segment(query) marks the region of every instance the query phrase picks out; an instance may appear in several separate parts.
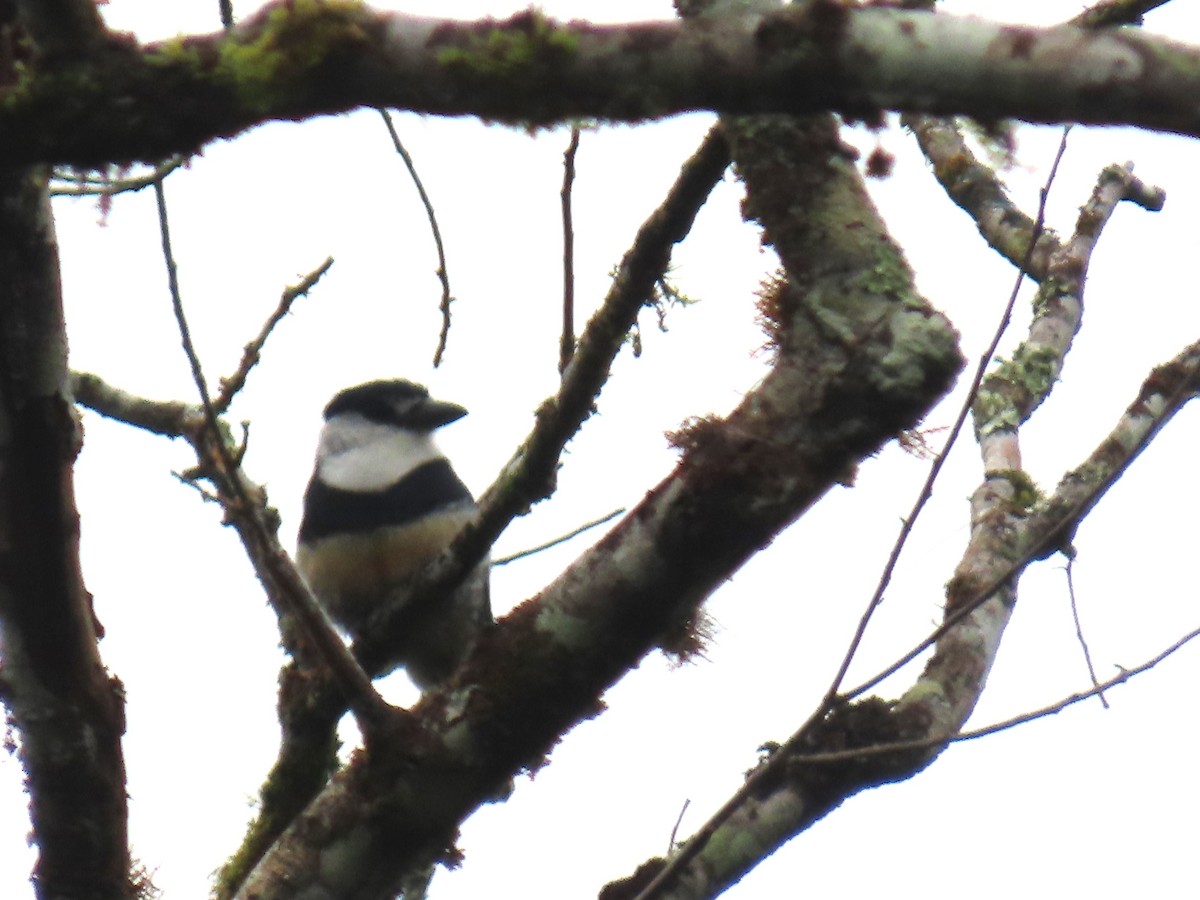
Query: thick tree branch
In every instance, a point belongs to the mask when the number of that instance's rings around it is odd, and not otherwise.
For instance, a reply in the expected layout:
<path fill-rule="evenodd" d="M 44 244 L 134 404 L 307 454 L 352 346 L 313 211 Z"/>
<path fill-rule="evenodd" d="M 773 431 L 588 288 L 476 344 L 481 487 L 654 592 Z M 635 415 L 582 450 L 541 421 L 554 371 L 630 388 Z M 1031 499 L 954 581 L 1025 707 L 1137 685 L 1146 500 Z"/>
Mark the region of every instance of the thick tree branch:
<path fill-rule="evenodd" d="M 848 702 L 879 681 L 830 698 L 670 860 L 653 860 L 628 879 L 609 886 L 602 895 L 607 900 L 636 896 L 639 900 L 713 897 L 851 794 L 871 785 L 910 777 L 933 760 L 974 709 L 1015 601 L 1015 581 L 1027 565 L 1042 554 L 1043 542 L 1057 539 L 1043 522 L 1039 532 L 1027 521 L 1028 500 L 1017 496 L 1019 457 L 1009 472 L 987 478 L 972 498 L 972 533 L 969 547 L 948 589 L 947 621 L 926 644 L 935 644 L 935 653 L 921 678 L 898 706 L 877 698 Z M 1128 194 L 1141 197 L 1146 192 L 1125 169 L 1106 169 L 1072 239 L 1049 264 L 1054 276 L 1076 301 L 1071 304 L 1045 304 L 1034 318 L 1027 344 L 1038 346 L 1045 357 L 1065 353 L 1077 327 L 1083 280 L 1094 243 L 1116 204 Z M 796 143 L 788 138 L 788 130 L 815 132 L 818 122 L 775 124 L 755 120 L 741 128 L 754 155 L 753 166 L 743 162 L 735 139 L 735 160 L 749 178 L 762 165 L 772 174 L 779 169 L 780 150 Z M 764 218 L 768 239 L 783 234 L 782 257 L 803 261 L 805 227 L 786 220 L 787 203 L 772 192 L 758 200 L 750 183 L 747 210 Z M 872 746 L 879 742 L 898 745 L 892 754 L 870 758 L 847 754 L 840 764 L 825 772 L 802 768 L 805 755 Z M 1015 428 L 1037 403 L 1014 398 L 1011 403 L 1022 411 L 1012 417 L 1012 436 L 993 432 L 981 442 L 986 461 L 992 459 L 994 445 L 1015 446 Z M 821 191 L 803 191 L 818 224 L 822 219 Z M 990 389 L 1006 399 L 1001 377 L 993 376 Z M 849 191 L 848 186 L 825 188 L 830 197 Z M 817 180 L 817 184 L 836 185 L 837 177 Z M 795 196 L 794 191 L 779 191 L 782 197 Z M 860 224 L 851 230 L 855 235 L 865 230 Z M 862 266 L 850 270 L 864 278 Z M 1079 502 L 1080 515 L 1091 507 Z M 1040 389 L 1049 392 L 1053 377 Z"/>
<path fill-rule="evenodd" d="M 789 150 L 805 159 L 796 179 L 807 189 L 805 211 L 840 227 L 795 226 L 779 241 L 798 254 L 792 280 L 781 285 L 770 312 L 778 353 L 776 368 L 726 420 L 697 422 L 677 438 L 685 451 L 678 468 L 611 532 L 533 600 L 526 602 L 488 634 L 449 691 L 428 695 L 414 711 L 425 725 L 403 772 L 370 754 L 359 755 L 283 835 L 238 895 L 263 900 L 295 894 L 297 871 L 317 872 L 317 863 L 355 853 L 360 865 L 322 883 L 331 896 L 384 897 L 400 874 L 450 839 L 461 817 L 523 767 L 539 766 L 545 752 L 575 723 L 598 712 L 600 695 L 656 644 L 681 627 L 707 595 L 872 451 L 917 419 L 945 391 L 961 364 L 953 329 L 913 292 L 902 261 L 881 254 L 886 238 L 861 189 L 856 192 L 844 151 L 830 122 L 792 132 L 779 122 Z M 564 378 L 564 391 L 582 371 L 595 369 L 585 337 Z M 625 318 L 603 332 L 619 338 L 629 326 Z M 825 255 L 804 255 L 833 233 Z M 765 193 L 783 183 L 761 170 Z M 856 265 L 864 254 L 873 262 L 867 274 Z M 754 214 L 770 219 L 765 196 Z M 755 139 L 749 127 L 738 137 L 748 145 Z"/>
<path fill-rule="evenodd" d="M 1200 392 L 1200 342 L 1153 371 L 1108 438 L 1077 468 L 1064 477 L 1053 496 L 1030 513 L 1019 508 L 1007 479 L 987 479 L 971 499 L 974 527 L 970 546 L 948 592 L 947 622 L 920 647 L 937 646 L 922 675 L 896 704 L 872 697 L 816 715 L 752 773 L 722 824 L 706 837 L 694 855 L 661 889 L 642 890 L 670 861 L 650 860 L 631 877 L 606 887 L 601 900 L 710 898 L 715 896 L 798 832 L 810 826 L 854 793 L 877 784 L 909 778 L 934 760 L 972 711 L 1011 613 L 1015 594 L 1010 587 L 1031 562 L 1049 556 L 1068 541 L 1076 528 L 1167 422 Z M 842 696 L 858 696 L 900 668 L 898 663 Z"/>
<path fill-rule="evenodd" d="M 719 129 L 713 129 L 684 165 L 664 201 L 640 227 L 632 245 L 621 262 L 604 302 L 588 323 L 562 379 L 558 393 L 546 399 L 537 410 L 535 427 L 480 500 L 480 518 L 457 537 L 450 549 L 417 580 L 402 620 L 382 621 L 358 640 L 355 649 L 369 672 L 377 673 L 386 668 L 388 655 L 402 642 L 408 617 L 446 594 L 484 555 L 512 520 L 553 493 L 562 451 L 590 415 L 615 359 L 640 310 L 651 300 L 655 285 L 666 271 L 674 245 L 687 237 L 698 211 L 729 165 L 728 147 Z"/>
<path fill-rule="evenodd" d="M 588 417 L 627 332 L 667 266 L 673 245 L 686 236 L 697 212 L 728 165 L 728 153 L 722 135 L 713 132 L 686 163 L 662 205 L 645 221 L 620 267 L 607 297 L 580 339 L 581 352 L 565 374 L 558 393 L 541 404 L 534 429 L 481 501 L 481 516 L 418 581 L 399 615 L 387 614 L 353 648 L 366 669 L 374 675 L 384 671 L 411 629 L 412 618 L 430 609 L 480 560 L 509 521 L 552 492 L 561 450 Z M 328 745 L 332 727 L 345 710 L 345 697 L 336 682 L 300 667 L 291 667 L 281 685 L 281 698 L 295 696 L 303 702 L 280 704 L 285 735 L 295 735 L 295 741 L 285 740 L 280 758 L 263 789 L 263 809 L 235 860 L 222 873 L 217 895 L 226 897 L 239 887 L 248 865 L 256 862 L 300 808 L 322 785 L 328 772 L 312 765 Z M 436 855 L 447 844 L 446 825 L 420 816 L 422 838 L 429 843 L 425 852 L 413 847 L 413 857 Z M 474 803 L 494 793 L 484 792 L 475 797 Z"/>
<path fill-rule="evenodd" d="M 93 166 L 112 161 L 157 160 L 272 119 L 294 120 L 368 105 L 447 115 L 472 115 L 529 126 L 583 117 L 635 121 L 705 108 L 727 113 L 811 113 L 828 109 L 870 116 L 883 109 L 996 118 L 1131 125 L 1200 136 L 1200 50 L 1127 29 L 1092 31 L 1068 25 L 1039 29 L 890 8 L 857 8 L 829 0 L 806 0 L 767 15 L 609 26 L 556 22 L 532 10 L 503 21 L 462 22 L 375 11 L 353 0 L 279 1 L 228 31 L 139 47 L 115 37 L 78 62 L 40 72 L 4 89 L 0 109 L 0 164 L 39 161 Z"/>
<path fill-rule="evenodd" d="M 79 518 L 75 503 L 72 468 L 82 437 L 73 408 L 66 365 L 66 345 L 56 244 L 47 191 L 48 170 L 0 170 L 0 389 L 0 657 L 4 658 L 0 694 L 20 733 L 20 759 L 27 775 L 33 836 L 41 851 L 34 875 L 41 897 L 128 896 L 129 856 L 126 833 L 126 789 L 121 740 L 124 730 L 124 699 L 120 683 L 106 673 L 96 645 L 101 630 L 84 584 L 79 559 Z"/>
<path fill-rule="evenodd" d="M 94 0 L 17 0 L 20 21 L 34 41 L 40 57 L 46 62 L 55 65 L 80 58 L 97 48 L 105 36 L 105 29 Z"/>
<path fill-rule="evenodd" d="M 998 432 L 1014 432 L 1047 397 L 1053 388 L 1082 320 L 1084 280 L 1096 242 L 1118 203 L 1127 199 L 1153 211 L 1161 208 L 1166 196 L 1160 189 L 1148 187 L 1133 176 L 1131 163 L 1105 168 L 1091 197 L 1081 209 L 1072 238 L 1057 243 L 1047 262 L 1044 279 L 1034 299 L 1034 315 L 1026 340 L 983 381 L 974 403 L 975 428 L 984 452 L 985 468 L 989 471 L 1021 469 L 1019 455 L 1014 455 L 1012 441 L 987 439 Z"/>
<path fill-rule="evenodd" d="M 914 133 L 923 152 L 933 167 L 934 173 L 950 198 L 972 217 L 985 240 L 994 249 L 1039 284 L 1043 279 L 1049 257 L 1061 249 L 1057 237 L 1044 229 L 1035 229 L 1034 221 L 1012 203 L 1002 182 L 991 166 L 979 160 L 969 148 L 957 123 L 951 119 L 912 113 L 902 118 L 902 123 Z M 1104 0 L 1069 20 L 1068 25 L 1090 29 L 1126 24 L 1140 24 L 1143 14 L 1165 4 L 1166 0 Z M 1038 243 L 1030 253 L 1028 245 L 1036 230 Z"/>

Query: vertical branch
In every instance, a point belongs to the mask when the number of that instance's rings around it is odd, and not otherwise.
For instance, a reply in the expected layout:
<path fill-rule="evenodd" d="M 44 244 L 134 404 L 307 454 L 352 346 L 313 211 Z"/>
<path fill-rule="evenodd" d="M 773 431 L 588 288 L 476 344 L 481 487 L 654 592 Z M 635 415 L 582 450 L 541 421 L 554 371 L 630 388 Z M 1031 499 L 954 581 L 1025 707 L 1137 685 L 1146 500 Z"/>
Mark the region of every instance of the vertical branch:
<path fill-rule="evenodd" d="M 57 248 L 47 192 L 46 170 L 0 170 L 0 347 L 0 656 L 5 661 L 0 691 L 21 736 L 20 758 L 27 776 L 34 839 L 41 850 L 34 876 L 42 897 L 128 896 L 129 872 L 125 775 L 121 741 L 125 723 L 121 684 L 107 676 L 96 645 L 101 631 L 83 581 L 79 557 L 79 517 L 75 502 L 72 467 L 82 439 L 69 389 Z"/>
<path fill-rule="evenodd" d="M 560 192 L 563 230 L 563 319 L 560 343 L 559 373 L 563 373 L 570 362 L 575 350 L 574 319 L 574 241 L 572 199 L 572 192 L 576 171 L 575 162 L 580 140 L 580 129 L 577 125 L 572 127 L 570 141 L 564 155 L 564 167 L 562 188 Z"/>

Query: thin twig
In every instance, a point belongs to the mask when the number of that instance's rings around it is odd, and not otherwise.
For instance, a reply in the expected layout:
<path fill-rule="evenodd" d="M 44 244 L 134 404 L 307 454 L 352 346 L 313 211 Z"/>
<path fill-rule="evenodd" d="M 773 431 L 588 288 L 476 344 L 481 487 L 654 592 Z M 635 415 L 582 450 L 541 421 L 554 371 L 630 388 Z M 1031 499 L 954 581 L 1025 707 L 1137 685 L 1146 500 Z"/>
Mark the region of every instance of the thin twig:
<path fill-rule="evenodd" d="M 988 347 L 980 357 L 971 385 L 940 453 L 936 455 L 911 511 L 904 520 L 898 537 L 890 553 L 876 588 L 862 616 L 833 681 L 827 690 L 823 706 L 826 710 L 831 708 L 843 681 L 862 641 L 871 618 L 881 603 L 907 541 L 923 508 L 931 498 L 933 487 L 970 414 L 973 403 L 1011 319 L 1019 293 L 1039 238 L 1044 230 L 1045 212 L 1050 188 L 1054 181 L 1065 150 L 1070 127 L 1064 131 L 1049 173 L 1040 193 L 1039 205 L 1025 257 L 1018 271 L 1014 285 Z"/>
<path fill-rule="evenodd" d="M 493 567 L 504 565 L 548 549 L 563 543 L 591 529 L 606 523 L 623 513 L 627 510 L 623 507 L 611 512 L 602 517 L 588 522 L 561 536 L 536 546 L 491 561 Z"/>
<path fill-rule="evenodd" d="M 865 682 L 839 695 L 838 702 L 845 702 L 862 695 L 911 662 L 959 623 L 981 606 L 1014 577 L 1032 560 L 1044 558 L 1067 541 L 1072 530 L 1101 497 L 1122 475 L 1133 459 L 1137 458 L 1176 410 L 1185 393 L 1195 393 L 1196 387 L 1185 379 L 1163 402 L 1163 410 L 1154 417 L 1154 423 L 1132 446 L 1122 447 L 1122 463 L 1109 469 L 1103 478 L 1088 482 L 1089 488 L 1066 508 L 1058 512 L 1053 521 L 1044 516 L 1039 528 L 1030 530 L 1030 536 L 1039 535 L 1030 541 L 1019 557 L 1013 561 L 926 637 L 906 654 Z M 1111 436 L 1080 469 L 1095 471 L 1097 456 L 1108 456 L 1112 442 Z M 1159 378 L 1161 367 L 1153 372 L 1147 380 L 1147 385 Z M 1140 396 L 1135 403 L 1141 406 L 1143 400 Z M 1193 382 L 1200 373 L 1192 373 Z"/>
<path fill-rule="evenodd" d="M 235 26 L 232 0 L 218 0 L 220 20 L 223 28 L 227 31 L 232 30 Z"/>
<path fill-rule="evenodd" d="M 560 192 L 563 235 L 563 293 L 562 330 L 560 341 L 559 374 L 563 373 L 570 362 L 575 349 L 574 310 L 574 234 L 572 204 L 572 193 L 576 172 L 576 158 L 580 140 L 580 129 L 577 125 L 572 127 L 570 140 L 563 158 L 563 180 Z"/>
<path fill-rule="evenodd" d="M 189 363 L 194 383 L 198 390 L 209 429 L 214 438 L 221 444 L 215 413 L 201 366 L 190 332 L 183 307 L 178 281 L 178 273 L 171 242 L 164 187 L 161 180 L 156 180 L 153 184 L 155 192 L 160 228 L 162 250 L 167 272 L 169 290 L 183 348 Z"/>
<path fill-rule="evenodd" d="M 128 192 L 136 192 L 159 182 L 169 174 L 185 164 L 189 157 L 180 153 L 161 162 L 145 174 L 134 177 L 113 179 L 106 175 L 92 176 L 85 173 L 74 174 L 66 170 L 55 170 L 54 179 L 61 185 L 56 187 L 51 187 L 49 192 L 52 197 L 65 196 L 94 196 L 109 197 Z"/>
<path fill-rule="evenodd" d="M 622 261 L 605 298 L 580 337 L 573 362 L 561 380 L 557 392 L 538 407 L 535 426 L 490 488 L 481 496 L 479 517 L 463 529 L 446 551 L 416 578 L 405 613 L 415 617 L 420 606 L 431 608 L 479 562 L 509 523 L 555 490 L 555 475 L 563 449 L 594 410 L 595 402 L 609 376 L 612 364 L 638 314 L 652 296 L 653 286 L 666 270 L 673 246 L 688 235 L 697 212 L 729 164 L 729 148 L 719 126 L 715 126 L 685 163 L 660 206 L 645 220 Z M 391 636 L 385 627 L 356 639 L 356 653 L 369 670 L 386 665 Z"/>
<path fill-rule="evenodd" d="M 257 514 L 260 506 L 248 496 L 241 481 L 238 464 L 233 459 L 219 424 L 183 307 L 170 235 L 164 187 L 161 181 L 154 183 L 163 253 L 172 305 L 183 345 L 202 404 L 206 431 L 234 502 L 223 505 L 254 532 L 256 545 L 269 546 L 272 539 Z M 379 730 L 388 722 L 393 709 L 375 690 L 370 680 L 328 623 L 312 596 L 297 579 L 287 579 L 274 565 L 272 573 L 280 581 L 297 617 L 331 669 L 349 694 L 350 704 L 366 733 Z M 196 439 L 195 446 L 203 461 L 202 440 Z"/>
<path fill-rule="evenodd" d="M 1042 718 L 1054 715 L 1093 696 L 1103 697 L 1103 693 L 1153 668 L 1200 635 L 1200 627 L 1186 634 L 1154 657 L 1133 668 L 1121 668 L 1119 674 L 1087 690 L 1071 694 L 1043 707 L 976 729 L 961 732 L 955 735 L 943 735 L 911 741 L 885 743 L 853 749 L 807 754 L 794 752 L 789 759 L 792 764 L 829 763 L 899 752 L 923 749 L 981 738 Z"/>
<path fill-rule="evenodd" d="M 1049 523 L 1026 553 L 942 623 L 927 640 L 875 677 L 849 691 L 838 692 L 871 616 L 880 603 L 899 554 L 899 547 L 894 547 L 876 592 L 862 618 L 836 676 L 821 703 L 783 746 L 783 752 L 774 754 L 748 778 L 746 783 L 700 828 L 641 891 L 635 900 L 651 900 L 683 866 L 696 857 L 715 833 L 768 778 L 776 778 L 788 757 L 831 710 L 861 695 L 913 660 L 984 603 L 1032 560 L 1051 551 L 1074 519 L 1086 512 L 1119 475 L 1119 470 L 1093 487 L 1074 507 L 1063 512 L 1059 520 Z M 898 543 L 901 547 L 912 528 L 912 520 L 931 494 L 933 480 L 965 422 L 988 367 L 1011 317 L 1028 262 L 1044 222 L 1045 205 L 1065 149 L 1068 128 L 1064 134 L 1046 183 L 1041 192 L 1038 217 L 1015 285 L 991 345 L 981 359 L 971 388 L 941 455 L 933 466 L 911 515 L 902 528 Z"/>
<path fill-rule="evenodd" d="M 683 819 L 690 804 L 690 799 L 685 799 L 669 838 L 668 856 L 674 852 L 677 846 L 677 835 Z"/>
<path fill-rule="evenodd" d="M 1090 679 L 1095 689 L 1095 692 L 1104 708 L 1108 709 L 1109 705 L 1098 682 L 1089 648 L 1083 633 L 1077 605 L 1073 579 L 1073 567 L 1075 559 L 1074 555 L 1068 555 L 1067 563 L 1065 570 L 1071 610 L 1078 641 L 1082 650 Z"/>
<path fill-rule="evenodd" d="M 257 336 L 245 345 L 242 358 L 235 372 L 227 378 L 221 379 L 219 394 L 212 404 L 215 411 L 219 414 L 225 412 L 235 396 L 244 386 L 250 370 L 259 362 L 262 349 L 273 330 L 286 315 L 296 299 L 307 294 L 335 262 L 332 257 L 327 257 L 323 263 L 304 277 L 299 284 L 285 288 L 281 295 L 278 305 L 265 322 Z"/>
<path fill-rule="evenodd" d="M 972 599 L 950 616 L 924 640 L 901 658 L 861 685 L 839 694 L 832 704 L 822 703 L 767 761 L 753 770 L 741 787 L 689 838 L 649 884 L 636 896 L 635 900 L 652 900 L 671 877 L 700 852 L 720 827 L 750 798 L 759 794 L 763 785 L 776 781 L 781 775 L 781 769 L 802 745 L 814 726 L 823 720 L 833 706 L 848 702 L 863 694 L 908 664 L 978 608 L 1034 559 L 1040 558 L 1059 542 L 1072 523 L 1093 507 L 1096 500 L 1121 476 L 1129 461 L 1136 457 L 1154 437 L 1168 413 L 1179 403 L 1188 384 L 1183 383 L 1164 404 L 1163 418 L 1147 431 L 1134 446 L 1126 450 L 1126 463 L 1115 467 L 1103 481 L 1093 484 L 1075 504 L 1054 521 L 1045 523 L 1037 539 L 1030 541 L 1024 553 L 996 577 L 977 591 Z M 950 739 L 943 737 L 919 741 L 919 746 L 944 742 Z M 1175 647 L 1135 671 L 1144 670 L 1174 651 Z M 844 752 L 850 755 L 864 755 L 867 747 Z M 1197 635 L 1190 634 L 1177 644 L 1182 645 Z"/>
<path fill-rule="evenodd" d="M 439 307 L 442 317 L 442 324 L 432 366 L 436 369 L 440 364 L 446 349 L 451 321 L 451 305 L 455 299 L 451 293 L 444 246 L 440 230 L 432 203 L 418 174 L 411 156 L 403 145 L 388 110 L 383 108 L 378 109 L 385 124 L 396 151 L 403 161 L 412 179 L 427 214 L 435 244 L 438 260 L 437 276 L 443 286 Z"/>

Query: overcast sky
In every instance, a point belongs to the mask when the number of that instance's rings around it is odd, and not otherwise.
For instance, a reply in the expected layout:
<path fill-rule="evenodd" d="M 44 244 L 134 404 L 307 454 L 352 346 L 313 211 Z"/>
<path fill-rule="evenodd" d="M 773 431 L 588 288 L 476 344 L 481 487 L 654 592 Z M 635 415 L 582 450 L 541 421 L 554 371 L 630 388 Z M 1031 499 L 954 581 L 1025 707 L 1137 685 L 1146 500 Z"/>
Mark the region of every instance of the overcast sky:
<path fill-rule="evenodd" d="M 472 122 L 397 115 L 397 125 L 437 208 L 457 304 L 444 366 L 430 369 L 439 325 L 433 246 L 423 212 L 376 112 L 365 112 L 294 125 L 271 125 L 212 147 L 165 183 L 184 300 L 210 381 L 230 372 L 285 286 L 333 255 L 334 269 L 280 327 L 232 413 L 253 422 L 246 471 L 265 485 L 294 536 L 323 404 L 339 388 L 382 375 L 414 378 L 472 413 L 443 432 L 442 444 L 474 491 L 484 490 L 531 426 L 534 407 L 555 389 L 561 279 L 560 187 L 564 130 L 530 134 Z M 928 464 L 893 447 L 863 465 L 855 488 L 837 490 L 723 587 L 709 604 L 719 630 L 705 660 L 677 670 L 656 654 L 607 694 L 608 712 L 571 732 L 535 779 L 522 778 L 507 804 L 484 808 L 463 827 L 464 867 L 434 880 L 434 900 L 503 896 L 583 898 L 665 849 L 684 801 L 683 837 L 736 789 L 763 741 L 786 739 L 825 690 Z M 1195 684 L 1200 654 L 1190 649 L 1110 696 L 999 735 L 953 747 L 916 779 L 856 796 L 728 892 L 735 899 L 920 892 L 924 897 L 1177 896 L 1193 889 L 1197 805 Z M 275 678 L 281 660 L 272 616 L 235 539 L 213 507 L 170 475 L 190 465 L 189 448 L 87 415 L 77 478 L 86 580 L 107 633 L 100 651 L 128 691 L 127 761 L 134 851 L 170 899 L 205 896 L 210 874 L 237 845 L 276 745 Z M 776 264 L 738 214 L 739 185 L 727 177 L 676 254 L 672 279 L 699 304 L 669 312 L 666 334 L 644 315 L 642 357 L 623 352 L 594 417 L 567 451 L 558 494 L 500 538 L 499 555 L 532 545 L 642 497 L 676 461 L 662 434 L 691 415 L 727 412 L 766 371 L 753 291 Z M 1152 366 L 1169 358 L 1200 333 L 1200 303 L 1193 285 L 1200 199 L 1196 142 L 1117 129 L 1075 130 L 1049 204 L 1048 223 L 1066 234 L 1103 165 L 1128 160 L 1168 194 L 1162 213 L 1122 205 L 1106 231 L 1090 271 L 1083 328 L 1055 393 L 1021 435 L 1027 469 L 1047 489 L 1103 439 Z M 1081 614 L 1100 677 L 1136 665 L 1196 625 L 1197 411 L 1183 412 L 1079 531 L 1075 580 Z M 73 366 L 150 397 L 192 400 L 194 393 L 170 312 L 152 193 L 119 198 L 106 218 L 91 200 L 56 202 Z M 983 350 L 1016 274 L 985 247 L 968 219 L 942 195 L 909 137 L 894 124 L 881 134 L 849 133 L 867 152 L 878 143 L 897 157 L 893 177 L 870 186 L 928 298 L 957 324 L 968 356 Z M 575 196 L 579 304 L 588 311 L 602 298 L 610 271 L 712 120 L 700 114 L 650 126 L 585 132 Z M 1031 567 L 973 727 L 1039 707 L 1087 686 L 1059 557 Z M 938 621 L 943 588 L 967 539 L 967 498 L 981 474 L 971 441 L 958 447 L 850 677 L 860 681 L 906 650 Z M 102 10 L 110 25 L 149 39 L 218 27 L 215 1 L 112 0 Z M 14 758 L 0 755 L 0 898 L 31 898 L 21 775 Z M 499 615 L 537 591 L 600 534 L 594 534 L 494 572 L 493 601 Z M 1032 213 L 1060 131 L 1022 128 L 1019 168 L 1007 175 L 1015 200 Z M 671 15 L 668 2 L 543 2 L 549 15 L 617 21 Z M 1079 3 L 1041 2 L 945 3 L 947 9 L 1039 24 L 1066 20 Z M 1147 29 L 1200 44 L 1196 5 L 1180 1 L 1148 18 Z M 519 10 L 520 4 L 408 2 L 397 8 L 464 18 Z M 387 681 L 388 698 L 407 704 L 416 696 L 402 676 Z M 961 389 L 929 417 L 931 428 L 952 422 Z M 910 668 L 881 689 L 895 697 L 916 675 Z M 1029 310 L 1023 303 L 1005 346 L 1019 341 Z"/>

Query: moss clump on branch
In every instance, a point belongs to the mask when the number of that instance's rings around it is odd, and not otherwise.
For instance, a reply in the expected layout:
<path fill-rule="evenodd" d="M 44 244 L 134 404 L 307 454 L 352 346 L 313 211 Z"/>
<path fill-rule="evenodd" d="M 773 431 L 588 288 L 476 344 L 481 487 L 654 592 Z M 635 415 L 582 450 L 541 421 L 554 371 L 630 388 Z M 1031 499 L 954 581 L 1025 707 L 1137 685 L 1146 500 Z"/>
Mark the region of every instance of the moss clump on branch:
<path fill-rule="evenodd" d="M 436 54 L 437 63 L 453 74 L 468 79 L 481 97 L 496 89 L 510 95 L 515 91 L 536 95 L 539 87 L 557 81 L 566 65 L 578 55 L 580 37 L 535 9 L 529 9 L 503 21 L 487 20 L 452 46 L 442 47 Z M 552 119 L 553 115 L 533 114 L 528 119 L 529 123 Z"/>
<path fill-rule="evenodd" d="M 369 41 L 368 25 L 371 13 L 360 0 L 295 0 L 287 4 L 273 4 L 216 45 L 206 38 L 175 37 L 149 48 L 145 60 L 167 72 L 174 70 L 186 76 L 189 81 L 206 81 L 218 90 L 231 90 L 244 110 L 257 116 L 288 108 L 312 92 L 313 85 L 328 73 L 324 69 L 337 58 L 349 59 Z"/>

